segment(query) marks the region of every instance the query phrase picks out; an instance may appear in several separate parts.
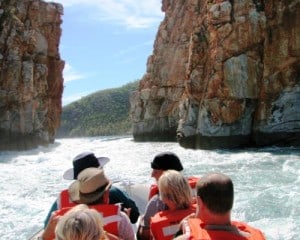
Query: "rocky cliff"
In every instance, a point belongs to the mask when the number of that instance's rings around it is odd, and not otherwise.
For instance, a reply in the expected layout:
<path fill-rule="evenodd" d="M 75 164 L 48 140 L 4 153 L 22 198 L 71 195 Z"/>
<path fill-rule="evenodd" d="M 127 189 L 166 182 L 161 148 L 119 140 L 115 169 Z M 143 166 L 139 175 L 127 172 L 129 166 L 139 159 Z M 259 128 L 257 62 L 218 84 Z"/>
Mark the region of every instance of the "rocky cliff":
<path fill-rule="evenodd" d="M 60 60 L 59 47 L 63 9 L 62 5 L 53 3 L 48 3 L 38 0 L 0 0 L 0 150 L 18 150 L 31 148 L 41 144 L 47 144 L 53 142 L 55 133 L 59 125 L 59 121 L 61 112 L 61 100 L 63 89 L 63 80 L 62 73 L 64 66 L 64 61 Z"/>
<path fill-rule="evenodd" d="M 155 40 L 153 54 L 148 58 L 147 71 L 140 83 L 139 88 L 131 97 L 131 106 L 134 139 L 138 141 L 155 140 L 178 140 L 183 147 L 205 149 L 250 146 L 281 145 L 300 145 L 300 22 L 300 0 L 232 0 L 228 1 L 214 0 L 205 1 L 199 0 L 162 0 L 162 9 L 165 13 L 165 17 L 160 26 Z"/>

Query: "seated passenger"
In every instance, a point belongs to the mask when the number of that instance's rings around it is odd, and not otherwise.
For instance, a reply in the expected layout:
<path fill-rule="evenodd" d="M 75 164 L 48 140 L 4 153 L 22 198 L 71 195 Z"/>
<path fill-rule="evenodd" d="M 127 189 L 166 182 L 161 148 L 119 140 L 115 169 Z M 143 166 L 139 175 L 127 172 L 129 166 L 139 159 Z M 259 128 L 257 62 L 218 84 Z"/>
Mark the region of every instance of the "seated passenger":
<path fill-rule="evenodd" d="M 89 209 L 87 205 L 83 204 L 79 204 L 73 208 L 60 218 L 57 224 L 55 231 L 55 239 L 58 240 L 103 240 L 118 239 L 117 237 L 112 235 L 108 236 L 106 232 L 104 231 L 103 226 L 103 219 L 101 215 L 94 209 Z"/>
<path fill-rule="evenodd" d="M 166 170 L 161 176 L 158 181 L 159 191 L 160 195 L 160 199 L 167 205 L 168 209 L 157 213 L 151 218 L 150 224 L 150 228 L 153 239 L 160 240 L 169 240 L 173 238 L 176 233 L 179 229 L 179 224 L 183 218 L 190 214 L 195 212 L 197 206 L 192 206 L 192 196 L 191 189 L 187 180 L 182 174 L 177 171 L 173 170 Z"/>
<path fill-rule="evenodd" d="M 197 190 L 197 210 L 195 215 L 188 217 L 182 221 L 182 227 L 183 235 L 178 236 L 175 240 L 190 239 L 197 239 L 216 240 L 220 239 L 225 240 L 263 240 L 265 239 L 261 231 L 252 227 L 245 223 L 231 220 L 231 210 L 233 205 L 234 193 L 233 183 L 229 177 L 220 173 L 210 173 L 201 178 L 197 184 L 196 188 Z"/>
<path fill-rule="evenodd" d="M 69 187 L 68 191 L 70 198 L 71 202 L 70 202 L 62 208 L 58 210 L 52 215 L 48 224 L 43 234 L 43 240 L 53 239 L 54 235 L 53 230 L 59 216 L 62 216 L 72 208 L 78 204 L 88 204 L 90 208 L 95 209 L 102 214 L 104 222 L 104 229 L 110 233 L 115 235 L 123 239 L 129 240 L 134 239 L 134 231 L 128 217 L 125 213 L 121 211 L 119 204 L 109 204 L 109 188 L 111 187 L 111 183 L 105 175 L 103 169 L 93 167 L 85 169 L 79 173 L 77 180 L 72 183 Z"/>
<path fill-rule="evenodd" d="M 110 159 L 106 157 L 97 157 L 91 152 L 83 152 L 75 157 L 73 160 L 73 168 L 69 169 L 64 173 L 63 178 L 69 180 L 76 180 L 79 173 L 83 170 L 87 168 L 93 167 L 98 168 L 103 168 L 104 166 Z M 135 202 L 129 197 L 127 193 L 112 185 L 109 191 L 110 204 L 117 203 L 122 203 L 122 208 L 121 210 L 128 214 L 130 219 L 131 223 L 136 223 L 138 219 L 139 215 L 139 211 L 137 206 Z M 60 192 L 60 194 L 57 200 L 53 204 L 46 218 L 44 226 L 47 225 L 52 212 L 61 208 L 66 204 L 68 204 L 69 200 L 68 190 L 66 189 Z"/>
<path fill-rule="evenodd" d="M 149 201 L 147 204 L 144 215 L 142 216 L 138 227 L 137 234 L 137 239 L 142 240 L 149 240 L 151 236 L 150 233 L 150 218 L 160 211 L 168 209 L 167 207 L 160 199 L 157 184 L 152 184 L 150 191 Z M 175 153 L 170 152 L 166 151 L 156 155 L 151 163 L 152 172 L 151 177 L 155 178 L 157 183 L 163 172 L 167 170 L 171 170 L 182 171 L 183 167 L 179 158 Z M 195 186 L 198 178 L 192 178 L 189 181 L 191 185 Z"/>

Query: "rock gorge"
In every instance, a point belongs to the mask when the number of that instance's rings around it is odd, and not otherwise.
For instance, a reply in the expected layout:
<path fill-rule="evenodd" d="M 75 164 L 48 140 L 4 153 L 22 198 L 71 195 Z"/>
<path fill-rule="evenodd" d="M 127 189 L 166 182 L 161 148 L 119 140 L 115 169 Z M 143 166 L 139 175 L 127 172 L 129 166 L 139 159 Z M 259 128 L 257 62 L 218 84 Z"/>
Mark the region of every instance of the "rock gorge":
<path fill-rule="evenodd" d="M 63 78 L 62 74 L 64 66 L 64 61 L 60 59 L 59 48 L 59 44 L 62 31 L 61 29 L 63 9 L 62 5 L 54 3 L 49 3 L 39 0 L 0 0 L 0 103 L 0 150 L 19 150 L 32 148 L 44 144 L 52 143 L 59 124 L 62 107 L 61 103 L 63 88 Z"/>
<path fill-rule="evenodd" d="M 199 149 L 229 148 L 249 146 L 256 147 L 272 145 L 287 146 L 300 146 L 300 61 L 300 0 L 231 0 L 227 1 L 215 0 L 162 0 L 162 9 L 166 18 L 161 22 L 154 45 L 153 53 L 148 59 L 146 72 L 139 84 L 139 90 L 131 95 L 131 112 L 133 123 L 133 136 L 136 141 L 178 141 L 182 147 Z"/>

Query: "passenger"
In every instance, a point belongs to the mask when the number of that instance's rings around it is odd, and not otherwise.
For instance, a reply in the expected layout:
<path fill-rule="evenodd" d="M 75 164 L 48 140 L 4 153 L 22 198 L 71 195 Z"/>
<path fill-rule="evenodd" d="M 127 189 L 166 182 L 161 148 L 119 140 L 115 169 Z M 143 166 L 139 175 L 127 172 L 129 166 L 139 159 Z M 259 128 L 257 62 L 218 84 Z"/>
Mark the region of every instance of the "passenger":
<path fill-rule="evenodd" d="M 261 231 L 250 226 L 245 223 L 231 220 L 231 210 L 233 205 L 234 193 L 234 189 L 232 181 L 228 176 L 220 173 L 210 173 L 201 178 L 197 184 L 197 211 L 195 215 L 188 217 L 182 221 L 182 225 L 183 235 L 179 236 L 176 240 L 189 239 L 201 239 L 214 240 L 218 239 L 227 240 L 265 240 L 264 236 Z"/>
<path fill-rule="evenodd" d="M 88 204 L 90 208 L 95 209 L 102 214 L 104 221 L 104 229 L 110 233 L 115 235 L 125 240 L 133 240 L 135 236 L 132 226 L 128 217 L 125 213 L 121 211 L 120 204 L 109 204 L 109 188 L 111 187 L 111 183 L 105 175 L 103 169 L 93 167 L 85 169 L 79 173 L 77 180 L 70 185 L 68 190 L 71 201 L 69 205 L 55 212 L 52 215 L 48 224 L 42 236 L 42 240 L 48 240 L 53 239 L 54 235 L 53 230 L 59 217 L 62 216 L 73 207 L 79 204 Z"/>
<path fill-rule="evenodd" d="M 73 168 L 69 169 L 64 173 L 63 178 L 67 180 L 76 180 L 79 173 L 83 170 L 90 167 L 103 168 L 104 166 L 110 159 L 106 157 L 100 157 L 96 158 L 93 152 L 83 152 L 75 157 L 73 160 Z M 140 214 L 139 215 L 139 210 L 135 202 L 129 197 L 127 193 L 112 185 L 109 191 L 109 198 L 111 204 L 118 203 L 122 203 L 122 211 L 126 212 L 130 219 L 131 223 L 136 223 Z M 44 226 L 47 226 L 50 217 L 52 212 L 57 210 L 63 207 L 69 203 L 69 199 L 68 190 L 66 189 L 60 193 L 59 197 L 53 204 L 47 216 L 45 221 Z"/>
<path fill-rule="evenodd" d="M 103 219 L 101 215 L 94 209 L 89 209 L 87 205 L 83 204 L 79 204 L 73 208 L 64 215 L 59 220 L 55 230 L 55 239 L 58 240 L 100 240 L 119 239 L 115 236 L 108 236 L 106 232 L 104 231 L 103 226 Z"/>
<path fill-rule="evenodd" d="M 161 201 L 159 197 L 157 184 L 151 185 L 150 194 L 150 199 L 146 207 L 145 212 L 140 221 L 137 232 L 137 239 L 142 240 L 146 240 L 151 239 L 150 228 L 150 218 L 160 211 L 166 210 L 167 206 Z M 183 167 L 179 158 L 177 155 L 171 152 L 163 152 L 157 155 L 156 155 L 151 163 L 152 172 L 151 177 L 153 177 L 157 182 L 165 170 L 171 170 L 182 171 Z M 195 180 L 191 180 L 191 182 L 196 182 Z"/>
<path fill-rule="evenodd" d="M 160 199 L 168 206 L 168 210 L 162 211 L 155 214 L 151 219 L 150 224 L 150 228 L 153 239 L 162 240 L 171 240 L 179 229 L 179 224 L 181 220 L 192 213 L 196 212 L 196 205 L 192 206 L 192 191 L 186 178 L 182 174 L 177 171 L 173 170 L 166 170 L 161 176 L 158 181 L 159 191 L 160 195 Z"/>

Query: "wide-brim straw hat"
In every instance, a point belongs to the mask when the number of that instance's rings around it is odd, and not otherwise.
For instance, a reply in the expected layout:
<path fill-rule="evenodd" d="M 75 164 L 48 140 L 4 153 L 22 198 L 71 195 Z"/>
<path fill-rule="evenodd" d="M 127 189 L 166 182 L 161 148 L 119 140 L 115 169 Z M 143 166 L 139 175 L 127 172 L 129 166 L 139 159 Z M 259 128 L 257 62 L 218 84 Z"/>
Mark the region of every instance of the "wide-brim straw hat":
<path fill-rule="evenodd" d="M 91 204 L 100 199 L 103 195 L 110 187 L 112 183 L 111 182 L 106 176 L 103 169 L 99 168 L 88 168 L 84 170 L 78 175 L 78 177 L 76 181 L 75 181 L 70 185 L 68 190 L 69 192 L 70 197 L 72 201 L 78 203 Z"/>

